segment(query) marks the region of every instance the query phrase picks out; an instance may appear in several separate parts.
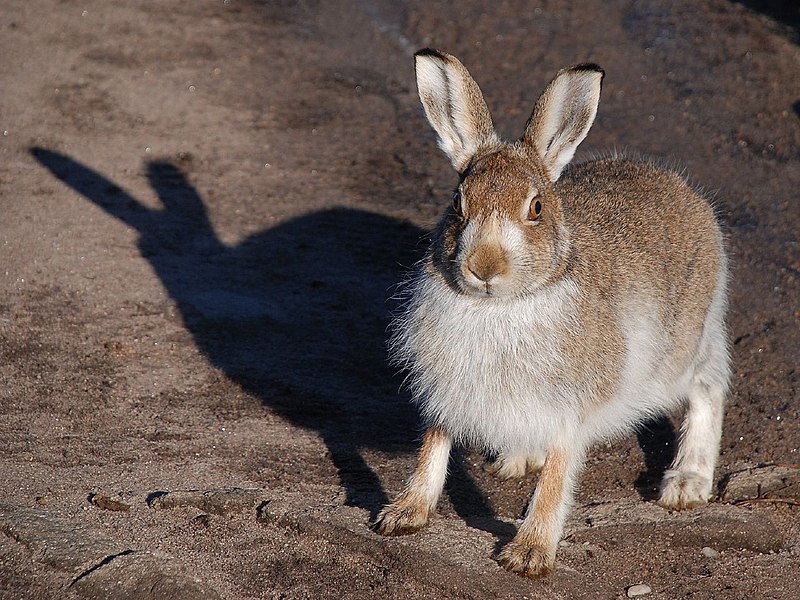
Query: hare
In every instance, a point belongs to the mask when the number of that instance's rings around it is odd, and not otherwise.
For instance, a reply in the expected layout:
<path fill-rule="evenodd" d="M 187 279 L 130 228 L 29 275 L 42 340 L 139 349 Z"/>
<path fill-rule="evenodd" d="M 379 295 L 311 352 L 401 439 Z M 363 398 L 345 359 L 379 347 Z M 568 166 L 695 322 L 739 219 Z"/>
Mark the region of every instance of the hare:
<path fill-rule="evenodd" d="M 594 442 L 631 431 L 643 421 L 685 405 L 678 451 L 661 484 L 659 503 L 667 509 L 685 509 L 705 504 L 710 496 L 730 375 L 728 343 L 725 322 L 727 271 L 723 237 L 710 203 L 689 186 L 682 176 L 648 163 L 612 158 L 568 166 L 596 115 L 604 72 L 592 63 L 561 70 L 539 98 L 520 141 L 504 142 L 497 135 L 480 89 L 461 62 L 451 55 L 427 48 L 415 54 L 417 85 L 425 113 L 460 180 L 427 254 L 408 283 L 408 299 L 393 324 L 391 353 L 407 369 L 410 388 L 427 425 L 417 466 L 404 491 L 379 514 L 372 528 L 386 536 L 410 534 L 426 524 L 443 490 L 452 443 L 470 444 L 498 456 L 496 473 L 514 477 L 539 468 L 538 483 L 518 533 L 499 553 L 499 562 L 508 570 L 537 579 L 554 569 L 556 552 L 583 459 Z"/>

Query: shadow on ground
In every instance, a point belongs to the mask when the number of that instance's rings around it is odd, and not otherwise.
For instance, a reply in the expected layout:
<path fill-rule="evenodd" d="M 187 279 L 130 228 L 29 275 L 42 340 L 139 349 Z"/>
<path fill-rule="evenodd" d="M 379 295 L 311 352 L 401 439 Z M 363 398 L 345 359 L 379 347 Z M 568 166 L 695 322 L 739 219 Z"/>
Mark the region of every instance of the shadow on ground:
<path fill-rule="evenodd" d="M 800 4 L 795 0 L 731 0 L 750 9 L 761 13 L 786 26 L 791 32 L 791 36 L 794 42 L 800 42 Z"/>
<path fill-rule="evenodd" d="M 668 416 L 661 416 L 640 426 L 637 432 L 637 441 L 643 453 L 645 462 L 645 470 L 639 473 L 635 486 L 642 499 L 652 501 L 658 498 L 659 485 L 665 470 L 672 464 L 677 446 L 677 435 L 674 427 Z"/>
<path fill-rule="evenodd" d="M 282 417 L 321 436 L 337 470 L 349 504 L 365 508 L 373 514 L 388 501 L 379 479 L 362 457 L 362 448 L 394 452 L 413 452 L 420 426 L 408 397 L 400 392 L 401 378 L 386 362 L 386 330 L 393 307 L 390 297 L 406 266 L 417 260 L 423 232 L 413 225 L 366 211 L 338 208 L 306 215 L 250 237 L 235 246 L 224 245 L 213 230 L 203 200 L 177 167 L 165 161 L 147 164 L 149 182 L 161 201 L 164 210 L 151 210 L 103 176 L 64 155 L 41 148 L 31 148 L 31 154 L 57 178 L 139 233 L 138 247 L 176 303 L 188 330 L 211 363 Z M 481 522 L 492 517 L 485 498 L 469 476 L 459 455 L 452 460 L 458 493 L 450 493 L 456 510 L 465 518 L 478 514 Z"/>

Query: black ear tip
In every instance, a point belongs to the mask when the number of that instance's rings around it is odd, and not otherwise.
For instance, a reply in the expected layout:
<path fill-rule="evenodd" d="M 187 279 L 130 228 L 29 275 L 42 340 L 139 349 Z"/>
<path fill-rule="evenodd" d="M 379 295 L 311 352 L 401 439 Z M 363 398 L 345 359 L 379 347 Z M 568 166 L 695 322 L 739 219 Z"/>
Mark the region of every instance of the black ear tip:
<path fill-rule="evenodd" d="M 46 157 L 51 154 L 48 150 L 38 146 L 34 146 L 29 149 L 29 153 L 36 158 Z"/>
<path fill-rule="evenodd" d="M 599 73 L 602 79 L 605 75 L 605 71 L 600 66 L 595 63 L 581 63 L 571 68 L 572 71 L 579 71 Z"/>
<path fill-rule="evenodd" d="M 49 164 L 53 164 L 58 161 L 66 161 L 70 160 L 63 155 L 57 152 L 38 146 L 33 146 L 28 149 L 29 154 L 40 163 L 45 165 Z"/>
<path fill-rule="evenodd" d="M 438 50 L 431 48 L 424 48 L 417 51 L 414 55 L 415 59 L 419 57 L 431 57 L 438 58 L 443 60 L 446 59 L 446 55 Z"/>

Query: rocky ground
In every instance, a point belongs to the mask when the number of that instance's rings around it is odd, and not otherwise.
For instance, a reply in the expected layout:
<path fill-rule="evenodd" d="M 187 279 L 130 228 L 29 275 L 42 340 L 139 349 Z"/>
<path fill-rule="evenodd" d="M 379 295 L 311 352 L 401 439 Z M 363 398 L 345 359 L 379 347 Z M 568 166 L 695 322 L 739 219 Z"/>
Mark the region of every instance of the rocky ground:
<path fill-rule="evenodd" d="M 109 3 L 96 0 L 6 0 L 0 15 L 0 471 L 0 598 L 616 598 L 651 589 L 648 598 L 794 599 L 800 596 L 800 418 L 797 359 L 800 354 L 800 90 L 800 18 L 794 3 L 667 0 L 552 2 L 178 2 Z M 714 198 L 726 228 L 733 266 L 730 318 L 736 372 L 725 424 L 717 501 L 702 509 L 672 515 L 653 504 L 655 485 L 675 446 L 674 419 L 652 423 L 636 436 L 604 444 L 591 455 L 551 580 L 534 583 L 503 572 L 491 557 L 513 533 L 536 478 L 499 483 L 483 470 L 484 458 L 465 449 L 454 458 L 447 491 L 431 527 L 409 538 L 385 540 L 368 531 L 368 521 L 410 473 L 419 434 L 417 417 L 384 355 L 393 286 L 418 256 L 456 181 L 418 107 L 411 54 L 425 45 L 458 54 L 480 82 L 501 133 L 517 137 L 542 86 L 564 65 L 593 60 L 607 69 L 599 115 L 582 152 L 631 149 L 684 167 Z"/>

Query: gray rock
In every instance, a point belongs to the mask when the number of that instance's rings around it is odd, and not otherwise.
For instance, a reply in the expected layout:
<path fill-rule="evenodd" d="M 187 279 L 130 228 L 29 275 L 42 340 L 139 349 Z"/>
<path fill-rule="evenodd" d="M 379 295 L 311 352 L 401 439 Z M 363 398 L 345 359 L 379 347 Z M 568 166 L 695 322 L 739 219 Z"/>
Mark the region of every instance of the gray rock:
<path fill-rule="evenodd" d="M 702 513 L 692 522 L 683 527 L 674 529 L 671 544 L 677 547 L 713 547 L 717 549 L 746 549 L 761 553 L 777 552 L 785 545 L 788 533 L 780 529 L 765 515 L 744 512 L 744 514 L 737 514 L 735 518 L 728 518 Z"/>
<path fill-rule="evenodd" d="M 118 554 L 128 549 L 126 545 L 108 539 L 84 523 L 60 520 L 44 509 L 19 507 L 0 502 L 0 532 L 28 548 L 35 560 L 58 570 L 72 572 L 87 566 L 98 563 L 108 556 Z"/>
<path fill-rule="evenodd" d="M 627 597 L 632 598 L 646 595 L 650 594 L 652 590 L 649 585 L 643 584 L 638 584 L 629 587 L 626 591 Z"/>
<path fill-rule="evenodd" d="M 779 528 L 765 515 L 731 506 L 724 505 L 728 512 L 712 511 L 709 507 L 692 513 L 664 516 L 662 521 L 640 522 L 618 525 L 604 525 L 574 532 L 576 539 L 601 546 L 609 538 L 616 538 L 627 543 L 637 543 L 643 539 L 653 539 L 668 540 L 670 545 L 677 547 L 692 548 L 712 547 L 718 550 L 731 549 L 747 549 L 756 552 L 768 553 L 780 551 L 787 539 L 788 532 Z"/>
<path fill-rule="evenodd" d="M 266 500 L 258 506 L 256 511 L 257 519 L 261 522 L 267 524 L 285 525 L 292 526 L 290 514 L 291 510 L 290 506 L 285 501 L 277 500 Z"/>
<path fill-rule="evenodd" d="M 91 493 L 88 499 L 91 504 L 103 510 L 106 510 L 118 512 L 127 512 L 131 506 L 119 500 L 116 500 L 106 495 L 99 493 Z"/>
<path fill-rule="evenodd" d="M 151 600 L 159 598 L 168 598 L 174 600 L 219 600 L 219 595 L 200 580 L 188 574 L 181 563 L 165 555 L 158 556 L 152 553 L 132 551 L 115 557 L 99 567 L 84 574 L 75 580 L 70 587 L 84 597 L 94 600 L 103 600 L 115 598 L 129 600 Z"/>
<path fill-rule="evenodd" d="M 64 574 L 61 580 L 69 582 L 65 587 L 83 597 L 107 600 L 151 600 L 157 598 L 169 598 L 175 600 L 217 600 L 219 596 L 216 591 L 192 575 L 181 562 L 167 555 L 138 550 L 111 539 L 95 528 L 76 520 L 67 520 L 39 508 L 20 507 L 0 502 L 0 532 L 27 550 L 34 561 Z"/>
<path fill-rule="evenodd" d="M 254 509 L 258 504 L 266 499 L 267 491 L 257 488 L 223 488 L 207 490 L 180 490 L 152 493 L 148 499 L 148 504 L 151 508 L 160 509 L 172 509 L 182 507 L 194 507 L 203 512 L 221 515 Z"/>
<path fill-rule="evenodd" d="M 800 468 L 784 465 L 768 465 L 766 466 L 756 466 L 729 474 L 723 481 L 720 499 L 725 502 L 734 503 L 748 500 L 763 499 L 780 499 L 800 501 Z"/>
<path fill-rule="evenodd" d="M 713 559 L 720 557 L 720 553 L 716 550 L 707 546 L 702 548 L 702 553 L 705 557 Z"/>

